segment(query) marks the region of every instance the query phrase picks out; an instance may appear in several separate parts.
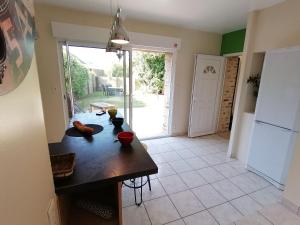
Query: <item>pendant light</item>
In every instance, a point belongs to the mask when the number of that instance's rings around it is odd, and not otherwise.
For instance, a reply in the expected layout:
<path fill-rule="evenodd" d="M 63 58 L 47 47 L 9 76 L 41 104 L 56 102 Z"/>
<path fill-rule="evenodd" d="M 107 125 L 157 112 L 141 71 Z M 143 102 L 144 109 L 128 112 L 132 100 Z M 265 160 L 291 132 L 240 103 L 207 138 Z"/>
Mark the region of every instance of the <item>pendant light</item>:
<path fill-rule="evenodd" d="M 122 24 L 122 20 L 120 16 L 121 16 L 121 10 L 122 9 L 118 8 L 112 28 L 111 42 L 116 43 L 114 44 L 124 45 L 129 43 L 129 38 L 125 28 L 124 28 Z"/>
<path fill-rule="evenodd" d="M 110 41 L 112 40 L 110 38 L 109 40 L 106 47 L 106 52 L 117 52 L 121 50 L 122 49 L 121 45 L 118 45 Z"/>

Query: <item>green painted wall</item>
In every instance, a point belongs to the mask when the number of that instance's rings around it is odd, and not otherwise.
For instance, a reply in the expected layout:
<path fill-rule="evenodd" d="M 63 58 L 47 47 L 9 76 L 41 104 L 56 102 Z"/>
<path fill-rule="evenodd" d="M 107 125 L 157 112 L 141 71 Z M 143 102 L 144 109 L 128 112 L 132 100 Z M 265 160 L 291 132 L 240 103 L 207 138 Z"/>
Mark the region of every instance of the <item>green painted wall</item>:
<path fill-rule="evenodd" d="M 221 55 L 228 54 L 232 53 L 243 52 L 244 43 L 246 31 L 246 29 L 241 29 L 243 30 L 234 31 L 229 33 L 223 34 L 222 38 Z"/>

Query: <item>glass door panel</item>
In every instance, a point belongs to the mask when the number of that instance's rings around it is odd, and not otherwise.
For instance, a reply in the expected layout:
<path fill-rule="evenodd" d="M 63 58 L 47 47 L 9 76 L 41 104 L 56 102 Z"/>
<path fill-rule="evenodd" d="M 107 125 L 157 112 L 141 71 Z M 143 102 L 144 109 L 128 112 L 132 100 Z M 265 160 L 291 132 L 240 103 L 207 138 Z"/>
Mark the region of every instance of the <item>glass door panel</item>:
<path fill-rule="evenodd" d="M 113 108 L 113 107 L 117 108 L 119 113 L 123 115 L 129 124 L 130 122 L 130 111 L 128 108 L 130 100 L 130 92 L 129 77 L 131 65 L 130 62 L 130 51 L 123 51 L 123 55 L 119 58 L 115 52 L 106 52 L 106 49 L 68 45 L 68 49 L 64 44 L 62 48 L 64 59 L 64 64 L 65 80 L 71 80 L 71 87 L 66 90 L 72 90 L 73 100 L 73 106 L 72 106 L 74 113 L 99 112 L 103 109 Z M 69 73 L 71 77 L 67 77 Z"/>

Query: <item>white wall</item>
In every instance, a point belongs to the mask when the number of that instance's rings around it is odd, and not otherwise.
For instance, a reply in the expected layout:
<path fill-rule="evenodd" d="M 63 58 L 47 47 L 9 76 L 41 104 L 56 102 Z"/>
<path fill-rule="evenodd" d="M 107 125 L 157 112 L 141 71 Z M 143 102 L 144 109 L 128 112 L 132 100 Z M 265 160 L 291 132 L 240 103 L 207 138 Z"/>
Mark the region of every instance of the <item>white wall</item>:
<path fill-rule="evenodd" d="M 300 8 L 300 0 L 286 0 L 285 2 L 266 9 L 259 11 L 257 15 L 257 19 L 256 32 L 254 40 L 254 52 L 263 52 L 269 49 L 279 48 L 283 48 L 293 46 L 300 45 L 300 16 L 299 12 Z"/>
<path fill-rule="evenodd" d="M 247 113 L 245 112 L 242 116 L 240 134 L 240 138 L 238 142 L 238 147 L 239 151 L 238 151 L 236 156 L 242 163 L 246 164 L 248 159 L 249 149 L 249 143 L 251 135 L 253 125 L 254 121 L 254 114 L 252 113 Z"/>
<path fill-rule="evenodd" d="M 6 95 L 0 96 L 0 174 L 0 225 L 48 225 L 47 214 L 46 214 L 50 198 L 54 197 L 54 189 L 47 144 L 39 83 L 35 58 L 27 76 L 18 88 Z"/>
<path fill-rule="evenodd" d="M 253 55 L 253 41 L 255 33 L 256 22 L 257 12 L 253 12 L 249 14 L 248 19 L 243 53 L 241 61 L 240 72 L 237 87 L 235 105 L 234 109 L 234 113 L 232 127 L 230 138 L 228 153 L 230 156 L 235 157 L 238 155 L 240 150 L 239 147 L 240 136 L 242 124 L 242 118 L 244 114 L 247 103 L 247 97 L 249 93 L 247 89 L 247 80 L 251 72 L 252 63 Z"/>
<path fill-rule="evenodd" d="M 253 55 L 252 64 L 249 75 L 252 75 L 250 76 L 257 74 L 261 75 L 262 70 L 263 66 L 264 58 L 265 54 L 263 53 L 256 53 L 254 54 Z M 255 112 L 257 97 L 256 98 L 253 94 L 253 87 L 251 84 L 247 84 L 247 93 L 245 102 L 246 102 L 244 111 L 247 112 L 253 113 Z"/>
<path fill-rule="evenodd" d="M 44 110 L 48 141 L 53 142 L 60 141 L 64 133 L 64 115 L 59 75 L 57 48 L 56 41 L 52 34 L 51 27 L 51 21 L 102 28 L 110 28 L 112 21 L 110 16 L 73 10 L 46 5 L 36 4 L 36 15 L 37 25 L 39 32 L 39 39 L 37 43 L 37 54 L 41 88 Z M 174 123 L 172 129 L 175 134 L 182 134 L 187 133 L 190 104 L 191 93 L 194 64 L 194 55 L 198 53 L 213 55 L 219 55 L 221 43 L 221 34 L 204 32 L 142 21 L 126 19 L 124 24 L 128 31 L 136 33 L 141 33 L 175 38 L 181 40 L 181 47 L 177 55 L 175 82 L 173 119 Z"/>

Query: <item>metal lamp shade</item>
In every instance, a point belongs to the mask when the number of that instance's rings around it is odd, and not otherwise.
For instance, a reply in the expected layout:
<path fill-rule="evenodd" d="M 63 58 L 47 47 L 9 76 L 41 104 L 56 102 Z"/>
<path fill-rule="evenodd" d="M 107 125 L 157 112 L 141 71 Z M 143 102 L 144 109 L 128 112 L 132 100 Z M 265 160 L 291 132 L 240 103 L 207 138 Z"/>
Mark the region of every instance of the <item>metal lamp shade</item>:
<path fill-rule="evenodd" d="M 129 43 L 129 38 L 126 31 L 124 27 L 122 26 L 121 22 L 122 21 L 118 18 L 117 17 L 116 24 L 114 27 L 111 37 L 111 42 L 112 42 L 119 45 L 124 45 Z"/>
<path fill-rule="evenodd" d="M 106 52 L 118 52 L 116 51 L 121 50 L 121 46 L 112 42 L 110 38 L 109 40 L 106 47 Z"/>

